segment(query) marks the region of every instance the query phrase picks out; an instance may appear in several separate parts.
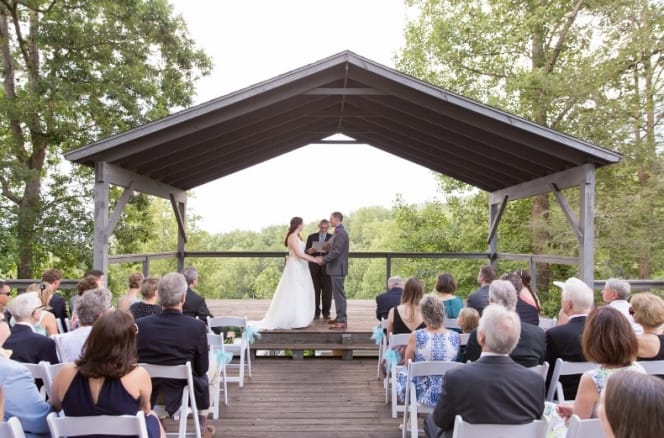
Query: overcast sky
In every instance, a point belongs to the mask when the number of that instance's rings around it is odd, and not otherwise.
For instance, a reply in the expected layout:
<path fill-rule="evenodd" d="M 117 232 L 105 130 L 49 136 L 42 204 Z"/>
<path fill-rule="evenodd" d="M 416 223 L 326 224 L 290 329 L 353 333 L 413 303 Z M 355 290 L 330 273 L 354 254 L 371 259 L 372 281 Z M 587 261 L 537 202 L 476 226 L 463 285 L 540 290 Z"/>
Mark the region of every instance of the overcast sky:
<path fill-rule="evenodd" d="M 213 59 L 214 69 L 211 75 L 198 82 L 195 103 L 200 103 L 229 93 L 348 49 L 392 68 L 394 55 L 402 45 L 406 11 L 402 0 L 341 0 L 329 1 L 307 0 L 298 1 L 284 0 L 170 0 L 176 10 L 186 20 L 192 37 Z M 201 228 L 210 232 L 224 232 L 236 229 L 258 230 L 271 225 L 287 224 L 292 216 L 302 216 L 307 223 L 327 216 L 336 209 L 349 214 L 361 207 L 378 205 L 390 208 L 399 193 L 407 203 L 420 203 L 438 198 L 436 179 L 429 170 L 369 146 L 347 145 L 311 145 L 194 189 L 188 207 L 202 217 Z"/>

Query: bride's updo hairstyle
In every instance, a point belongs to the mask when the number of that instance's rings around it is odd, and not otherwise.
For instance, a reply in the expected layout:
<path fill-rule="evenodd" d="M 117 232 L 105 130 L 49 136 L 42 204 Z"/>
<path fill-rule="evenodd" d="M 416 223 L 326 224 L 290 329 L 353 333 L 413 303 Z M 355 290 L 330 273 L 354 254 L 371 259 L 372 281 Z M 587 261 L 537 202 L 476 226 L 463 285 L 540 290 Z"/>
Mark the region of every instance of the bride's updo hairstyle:
<path fill-rule="evenodd" d="M 300 217 L 293 217 L 290 221 L 290 226 L 288 230 L 287 234 L 285 238 L 284 243 L 287 248 L 288 245 L 288 237 L 297 230 L 298 227 L 303 223 L 303 219 Z"/>

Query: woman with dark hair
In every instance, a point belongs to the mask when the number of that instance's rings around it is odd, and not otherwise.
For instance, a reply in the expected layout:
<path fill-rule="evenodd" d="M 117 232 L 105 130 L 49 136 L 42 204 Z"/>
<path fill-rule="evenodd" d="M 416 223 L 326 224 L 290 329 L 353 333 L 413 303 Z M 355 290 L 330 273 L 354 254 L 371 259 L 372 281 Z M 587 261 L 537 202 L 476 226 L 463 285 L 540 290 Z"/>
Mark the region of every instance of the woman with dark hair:
<path fill-rule="evenodd" d="M 63 410 L 69 417 L 103 415 L 133 415 L 140 410 L 145 411 L 149 438 L 164 437 L 165 433 L 156 415 L 150 409 L 150 400 L 152 385 L 149 375 L 143 368 L 137 365 L 136 339 L 137 329 L 131 314 L 121 311 L 114 311 L 104 315 L 96 321 L 84 347 L 82 355 L 76 362 L 65 364 L 55 377 L 52 384 L 52 396 L 51 403 L 56 410 Z M 103 435 L 93 434 L 94 438 L 113 437 L 113 435 Z"/>
<path fill-rule="evenodd" d="M 607 438 L 626 438 L 659 437 L 664 433 L 664 381 L 656 377 L 626 370 L 614 374 L 607 382 L 605 389 L 601 395 L 598 410 L 598 415 Z"/>
<path fill-rule="evenodd" d="M 435 287 L 438 297 L 442 304 L 447 318 L 453 319 L 457 317 L 464 304 L 462 299 L 455 295 L 455 293 L 457 286 L 454 277 L 448 273 L 441 273 L 438 277 Z"/>
<path fill-rule="evenodd" d="M 538 314 L 541 313 L 541 307 L 539 299 L 536 293 L 532 290 L 531 285 L 531 277 L 528 270 L 519 270 L 514 273 L 518 275 L 521 280 L 522 284 L 522 288 L 517 290 L 519 299 L 532 306 L 537 310 Z"/>
<path fill-rule="evenodd" d="M 315 310 L 315 295 L 308 262 L 316 262 L 315 258 L 304 252 L 305 244 L 300 236 L 303 228 L 303 219 L 299 217 L 292 217 L 284 242 L 288 250 L 288 255 L 283 273 L 274 294 L 267 312 L 263 320 L 250 323 L 260 329 L 284 329 L 301 328 L 309 326 L 314 318 Z"/>
<path fill-rule="evenodd" d="M 403 290 L 400 304 L 394 307 L 389 311 L 387 321 L 387 333 L 398 334 L 405 334 L 426 327 L 419 309 L 419 304 L 424 294 L 422 282 L 416 278 L 409 278 L 406 282 Z"/>
<path fill-rule="evenodd" d="M 631 325 L 621 312 L 614 308 L 606 306 L 594 309 L 588 316 L 582 336 L 582 347 L 584 356 L 587 360 L 598 364 L 598 368 L 583 373 L 581 377 L 573 405 L 567 404 L 558 406 L 558 413 L 563 417 L 569 417 L 575 413 L 582 419 L 597 417 L 596 409 L 600 394 L 604 388 L 609 377 L 620 370 L 630 369 L 644 373 L 643 368 L 636 363 L 638 347 L 637 340 Z"/>
<path fill-rule="evenodd" d="M 136 320 L 142 317 L 154 314 L 161 313 L 162 309 L 161 305 L 158 302 L 157 292 L 159 283 L 159 277 L 148 277 L 143 280 L 140 286 L 140 292 L 144 300 L 131 304 L 129 310 Z"/>

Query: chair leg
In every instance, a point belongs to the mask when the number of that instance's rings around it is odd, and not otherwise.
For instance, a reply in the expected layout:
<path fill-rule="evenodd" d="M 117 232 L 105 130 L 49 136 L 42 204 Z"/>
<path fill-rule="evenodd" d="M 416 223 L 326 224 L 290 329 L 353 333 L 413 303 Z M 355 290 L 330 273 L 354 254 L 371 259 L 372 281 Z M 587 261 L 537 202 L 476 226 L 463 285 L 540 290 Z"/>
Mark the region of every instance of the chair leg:
<path fill-rule="evenodd" d="M 245 351 L 247 351 L 243 348 L 241 348 L 240 353 L 239 375 L 239 387 L 243 387 L 244 381 L 244 371 L 245 355 Z"/>
<path fill-rule="evenodd" d="M 249 378 L 250 377 L 252 377 L 252 373 L 251 354 L 250 346 L 248 343 L 246 351 L 247 356 L 246 358 L 248 365 Z"/>

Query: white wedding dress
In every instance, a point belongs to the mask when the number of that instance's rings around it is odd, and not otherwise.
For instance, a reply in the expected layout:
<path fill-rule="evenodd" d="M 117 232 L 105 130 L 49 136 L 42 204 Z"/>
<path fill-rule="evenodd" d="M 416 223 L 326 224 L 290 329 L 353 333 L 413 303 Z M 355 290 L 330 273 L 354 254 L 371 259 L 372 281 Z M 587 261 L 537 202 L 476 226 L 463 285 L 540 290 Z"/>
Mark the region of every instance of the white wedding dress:
<path fill-rule="evenodd" d="M 264 319 L 251 324 L 261 330 L 302 328 L 309 326 L 313 319 L 315 311 L 315 298 L 312 280 L 307 261 L 300 258 L 289 247 L 289 253 L 284 270 Z M 304 252 L 305 244 L 299 239 L 298 244 L 302 252 Z"/>

